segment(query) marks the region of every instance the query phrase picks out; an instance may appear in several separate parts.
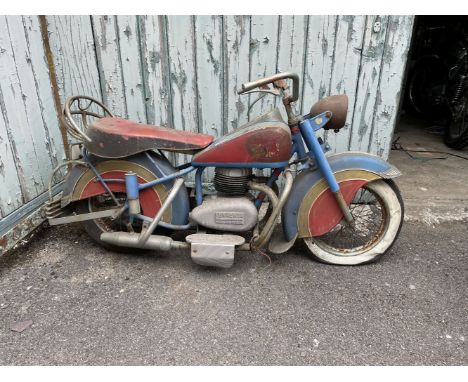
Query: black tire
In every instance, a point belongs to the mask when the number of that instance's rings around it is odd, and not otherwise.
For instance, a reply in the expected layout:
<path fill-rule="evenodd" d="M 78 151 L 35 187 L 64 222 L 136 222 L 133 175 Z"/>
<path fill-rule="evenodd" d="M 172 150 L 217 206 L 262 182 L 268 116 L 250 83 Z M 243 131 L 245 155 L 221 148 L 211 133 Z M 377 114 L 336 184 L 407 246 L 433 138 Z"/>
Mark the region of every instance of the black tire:
<path fill-rule="evenodd" d="M 456 150 L 462 150 L 466 147 L 468 146 L 468 126 L 467 126 L 463 134 L 461 135 L 457 138 L 452 138 L 447 134 L 445 137 L 444 141 L 447 146 Z"/>
<path fill-rule="evenodd" d="M 449 147 L 457 150 L 461 150 L 468 146 L 468 89 L 465 90 L 462 96 L 463 98 L 462 108 L 458 115 L 451 118 L 447 127 L 445 131 L 444 140 L 445 144 Z"/>

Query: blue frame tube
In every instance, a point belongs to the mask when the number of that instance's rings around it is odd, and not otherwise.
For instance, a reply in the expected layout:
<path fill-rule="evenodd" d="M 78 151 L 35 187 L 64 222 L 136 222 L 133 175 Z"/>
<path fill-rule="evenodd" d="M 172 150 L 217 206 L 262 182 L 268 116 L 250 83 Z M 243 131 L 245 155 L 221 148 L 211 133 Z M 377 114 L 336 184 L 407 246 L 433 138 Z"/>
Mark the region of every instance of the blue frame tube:
<path fill-rule="evenodd" d="M 315 134 L 315 129 L 312 125 L 309 119 L 305 119 L 299 123 L 299 127 L 307 147 L 312 153 L 322 174 L 326 180 L 332 192 L 336 193 L 340 191 L 340 189 L 332 170 L 326 158 L 325 154 L 322 149 L 321 145 L 317 138 Z M 323 118 L 327 120 L 323 124 L 324 126 L 329 119 L 325 117 Z"/>
<path fill-rule="evenodd" d="M 195 179 L 195 190 L 196 202 L 197 206 L 201 205 L 203 201 L 202 179 L 202 174 L 205 167 L 199 167 L 196 172 Z"/>
<path fill-rule="evenodd" d="M 192 223 L 189 223 L 185 225 L 176 225 L 159 221 L 158 223 L 158 227 L 166 228 L 172 230 L 186 230 L 194 227 Z M 138 214 L 133 216 L 135 217 L 133 218 L 137 219 L 151 223 L 153 219 L 144 215 Z"/>
<path fill-rule="evenodd" d="M 291 159 L 295 153 L 297 153 L 299 161 L 300 160 L 306 159 L 307 155 L 307 154 L 304 147 L 304 143 L 302 138 L 302 134 L 298 132 L 293 132 L 292 135 L 292 146 Z"/>
<path fill-rule="evenodd" d="M 195 170 L 195 167 L 191 166 L 190 167 L 169 175 L 162 178 L 157 179 L 153 181 L 142 184 L 139 184 L 138 188 L 140 189 L 138 190 L 143 190 L 149 188 L 150 188 L 158 184 L 164 183 L 171 180 L 185 175 Z"/>
<path fill-rule="evenodd" d="M 114 194 L 110 189 L 109 187 L 95 167 L 91 162 L 89 158 L 87 149 L 83 149 L 82 151 L 83 157 L 86 163 L 91 169 L 102 185 L 112 198 L 114 202 L 117 206 L 120 206 L 120 204 L 116 198 Z"/>
<path fill-rule="evenodd" d="M 135 173 L 131 172 L 125 174 L 125 183 L 126 187 L 127 199 L 131 200 L 135 200 L 139 198 L 139 190 L 138 179 Z"/>

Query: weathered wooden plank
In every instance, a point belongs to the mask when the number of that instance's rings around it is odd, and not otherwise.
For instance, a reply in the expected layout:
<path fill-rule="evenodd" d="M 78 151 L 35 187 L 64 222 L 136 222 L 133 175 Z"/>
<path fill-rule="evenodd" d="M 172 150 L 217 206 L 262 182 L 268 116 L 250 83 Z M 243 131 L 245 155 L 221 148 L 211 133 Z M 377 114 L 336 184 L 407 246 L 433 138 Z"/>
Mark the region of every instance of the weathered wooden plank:
<path fill-rule="evenodd" d="M 278 36 L 277 72 L 284 72 L 289 71 L 297 73 L 302 81 L 302 76 L 304 71 L 305 59 L 305 52 L 308 20 L 308 16 L 280 16 L 278 28 Z M 287 118 L 280 98 L 277 98 L 276 105 L 280 110 L 286 122 Z"/>
<path fill-rule="evenodd" d="M 62 103 L 70 96 L 79 94 L 86 95 L 102 100 L 101 90 L 95 51 L 94 46 L 94 40 L 92 31 L 91 20 L 89 16 L 62 16 L 47 16 L 49 36 L 49 39 L 56 69 L 57 79 Z"/>
<path fill-rule="evenodd" d="M 330 94 L 330 82 L 333 64 L 337 16 L 310 16 L 309 19 L 307 39 L 307 44 L 304 75 L 303 78 L 303 90 L 302 105 L 301 109 L 303 114 L 308 112 L 313 104 L 321 98 Z M 321 137 L 323 136 L 323 129 L 316 134 Z"/>
<path fill-rule="evenodd" d="M 62 134 L 59 127 L 59 121 L 57 116 L 52 92 L 50 82 L 50 77 L 47 65 L 47 60 L 45 56 L 39 20 L 38 16 L 23 16 L 23 21 L 27 46 L 27 53 L 31 66 L 33 72 L 37 95 L 37 100 L 41 111 L 44 128 L 45 138 L 45 144 L 48 150 L 53 168 L 66 159 L 63 143 Z M 56 180 L 60 179 L 57 175 Z"/>
<path fill-rule="evenodd" d="M 368 149 L 374 114 L 381 66 L 387 29 L 388 16 L 367 16 L 366 25 L 359 76 L 357 84 L 357 92 L 349 148 L 350 150 L 367 151 Z"/>
<path fill-rule="evenodd" d="M 223 27 L 222 16 L 195 16 L 195 35 L 196 59 L 197 98 L 199 131 L 205 133 L 213 135 L 216 138 L 223 135 L 224 113 L 224 99 L 223 95 L 224 91 L 224 72 L 223 70 L 224 62 L 222 46 L 223 44 Z M 214 169 L 209 169 L 204 171 L 204 179 L 209 182 L 214 175 Z"/>
<path fill-rule="evenodd" d="M 170 83 L 168 63 L 167 38 L 165 20 L 165 16 L 140 16 L 141 40 L 141 45 L 143 61 L 143 75 L 145 86 L 147 118 L 149 123 L 172 127 L 173 123 L 171 119 L 172 115 L 170 112 L 171 107 L 170 90 Z"/>
<path fill-rule="evenodd" d="M 187 131 L 198 132 L 197 99 L 195 61 L 194 30 L 194 18 L 190 16 L 168 16 L 167 21 L 171 85 L 173 104 L 173 117 L 175 128 Z"/>
<path fill-rule="evenodd" d="M 43 89 L 38 93 L 38 85 L 32 65 L 32 59 L 29 48 L 22 17 L 16 16 L 9 16 L 0 18 L 0 44 L 3 53 L 0 62 L 0 84 L 2 103 L 2 109 L 6 127 L 15 159 L 16 168 L 25 203 L 46 190 L 47 183 L 50 171 L 53 164 L 53 155 L 45 122 L 50 122 L 43 119 L 40 102 L 37 97 L 47 89 Z M 45 66 L 45 61 L 37 63 Z"/>
<path fill-rule="evenodd" d="M 122 74 L 122 64 L 120 55 L 119 38 L 117 29 L 116 16 L 91 16 L 93 29 L 95 40 L 96 53 L 103 99 L 104 103 L 115 116 L 127 117 L 127 109 L 125 99 L 124 82 Z"/>
<path fill-rule="evenodd" d="M 5 122 L 6 114 L 3 105 L 3 98 L 1 93 L 0 95 L 0 102 L 2 113 L 2 117 L 0 117 L 0 187 L 1 191 L 0 198 L 0 218 L 9 214 L 21 206 L 23 203 L 21 188 L 15 163 L 15 156 L 13 152 L 12 144 L 9 139 L 7 128 Z M 3 51 L 3 46 L 0 42 L 0 51 Z M 0 53 L 0 62 L 2 61 L 2 57 L 4 53 Z"/>
<path fill-rule="evenodd" d="M 198 113 L 199 131 L 205 133 L 218 137 L 223 134 L 223 93 L 224 87 L 223 74 L 222 29 L 222 18 L 219 16 L 195 16 L 196 56 L 196 68 L 198 107 Z"/>
<path fill-rule="evenodd" d="M 393 132 L 398 112 L 402 82 L 407 61 L 408 52 L 410 45 L 414 19 L 414 16 L 390 16 L 387 29 L 388 29 L 383 56 L 379 87 L 377 94 L 377 102 L 375 108 L 375 114 L 373 126 L 369 143 L 368 151 L 377 155 L 387 158 L 389 154 Z"/>
<path fill-rule="evenodd" d="M 336 40 L 330 88 L 330 95 L 341 94 L 346 94 L 349 98 L 349 102 L 348 113 L 345 127 L 340 130 L 338 135 L 331 131 L 325 133 L 325 138 L 334 152 L 339 152 L 348 150 L 349 141 L 351 132 L 351 127 L 354 111 L 354 106 L 356 98 L 356 84 L 358 79 L 366 17 L 364 16 L 338 16 L 336 35 Z"/>
<path fill-rule="evenodd" d="M 249 61 L 250 39 L 250 16 L 224 16 L 225 50 L 225 72 L 224 76 L 225 80 L 224 94 L 225 106 L 225 132 L 231 131 L 240 126 L 248 121 L 248 108 L 249 96 L 239 96 L 237 92 L 242 84 L 249 81 L 250 70 Z"/>
<path fill-rule="evenodd" d="M 195 56 L 195 32 L 194 17 L 188 16 L 167 16 L 167 22 L 170 72 L 172 100 L 172 118 L 174 122 L 174 128 L 187 131 L 198 132 L 198 121 L 197 90 Z M 177 158 L 176 162 L 187 161 L 186 155 L 182 158 Z"/>
<path fill-rule="evenodd" d="M 278 33 L 279 38 L 277 56 L 277 71 L 281 72 L 290 71 L 295 72 L 302 75 L 304 68 L 305 48 L 308 16 L 280 16 L 278 28 L 279 28 Z"/>
<path fill-rule="evenodd" d="M 122 73 L 124 81 L 124 90 L 127 109 L 127 118 L 140 122 L 146 123 L 146 116 L 145 99 L 140 51 L 140 41 L 138 20 L 137 16 L 117 16 L 118 33 L 122 68 Z"/>
<path fill-rule="evenodd" d="M 261 16 L 255 15 L 251 17 L 250 59 L 250 80 L 254 80 L 274 74 L 276 71 L 276 63 L 278 43 L 278 22 L 279 16 Z M 274 96 L 266 95 L 251 108 L 249 115 L 250 120 L 266 112 L 270 111 L 275 104 Z M 254 93 L 250 98 L 250 103 L 254 102 L 260 93 Z"/>

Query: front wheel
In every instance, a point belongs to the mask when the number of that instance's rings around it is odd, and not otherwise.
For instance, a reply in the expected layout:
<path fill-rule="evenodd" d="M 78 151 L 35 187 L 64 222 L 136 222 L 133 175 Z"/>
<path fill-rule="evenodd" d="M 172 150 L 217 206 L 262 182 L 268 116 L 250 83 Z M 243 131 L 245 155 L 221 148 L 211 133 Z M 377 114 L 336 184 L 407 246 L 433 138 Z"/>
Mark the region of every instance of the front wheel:
<path fill-rule="evenodd" d="M 399 189 L 393 181 L 381 179 L 368 183 L 357 192 L 349 207 L 355 222 L 351 225 L 341 222 L 325 235 L 303 239 L 308 250 L 313 257 L 323 262 L 340 265 L 356 265 L 375 261 L 390 249 L 398 236 L 403 222 L 404 208 L 403 201 Z"/>

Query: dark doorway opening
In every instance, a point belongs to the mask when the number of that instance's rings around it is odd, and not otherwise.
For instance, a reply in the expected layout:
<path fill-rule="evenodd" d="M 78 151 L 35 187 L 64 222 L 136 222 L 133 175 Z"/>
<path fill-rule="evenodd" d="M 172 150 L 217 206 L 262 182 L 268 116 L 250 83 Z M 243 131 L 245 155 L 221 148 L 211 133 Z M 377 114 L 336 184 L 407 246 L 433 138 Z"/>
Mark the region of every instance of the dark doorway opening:
<path fill-rule="evenodd" d="M 468 148 L 468 16 L 416 16 L 414 25 L 412 42 L 408 57 L 406 77 L 402 91 L 402 96 L 399 122 L 396 127 L 394 137 L 394 147 L 401 147 L 402 140 L 412 147 L 422 146 L 427 150 L 442 151 L 463 150 L 465 155 Z"/>

